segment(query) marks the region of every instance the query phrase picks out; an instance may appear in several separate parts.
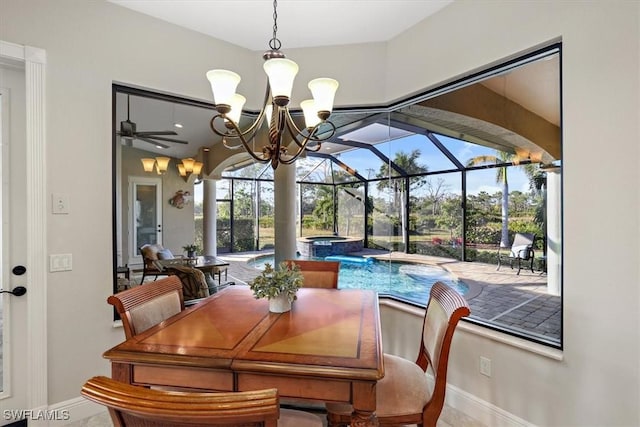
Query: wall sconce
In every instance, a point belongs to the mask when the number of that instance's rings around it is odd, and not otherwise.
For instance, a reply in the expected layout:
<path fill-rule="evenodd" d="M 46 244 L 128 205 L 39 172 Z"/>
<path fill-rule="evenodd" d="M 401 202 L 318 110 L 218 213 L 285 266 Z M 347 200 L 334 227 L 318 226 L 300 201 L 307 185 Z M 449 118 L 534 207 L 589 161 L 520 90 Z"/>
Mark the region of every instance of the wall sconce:
<path fill-rule="evenodd" d="M 154 158 L 142 158 L 141 161 L 143 165 L 144 172 L 153 172 L 155 166 L 156 170 L 158 174 L 162 174 L 167 171 L 169 162 L 170 162 L 170 157 L 158 157 Z"/>
<path fill-rule="evenodd" d="M 197 177 L 201 172 L 204 165 L 202 162 L 195 161 L 195 159 L 191 158 L 182 159 L 182 163 L 177 164 L 177 166 L 180 176 L 184 178 L 187 182 L 191 176 Z"/>
<path fill-rule="evenodd" d="M 541 163 L 542 161 L 543 153 L 541 152 L 534 152 L 530 153 L 529 157 L 532 163 Z"/>

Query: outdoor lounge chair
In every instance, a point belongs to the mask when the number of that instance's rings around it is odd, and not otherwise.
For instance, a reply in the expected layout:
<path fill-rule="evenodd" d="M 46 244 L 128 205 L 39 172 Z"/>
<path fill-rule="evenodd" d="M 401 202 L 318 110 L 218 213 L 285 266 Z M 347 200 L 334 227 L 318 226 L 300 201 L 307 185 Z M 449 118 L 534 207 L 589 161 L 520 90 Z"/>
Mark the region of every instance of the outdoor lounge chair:
<path fill-rule="evenodd" d="M 533 272 L 534 253 L 533 246 L 535 238 L 535 235 L 531 233 L 516 233 L 514 237 L 513 243 L 508 254 L 500 252 L 502 248 L 498 248 L 498 265 L 497 270 L 499 270 L 503 262 L 508 261 L 511 268 L 514 269 L 514 263 L 516 263 L 518 268 L 517 274 L 519 275 L 524 262 L 529 264 L 528 267 Z"/>

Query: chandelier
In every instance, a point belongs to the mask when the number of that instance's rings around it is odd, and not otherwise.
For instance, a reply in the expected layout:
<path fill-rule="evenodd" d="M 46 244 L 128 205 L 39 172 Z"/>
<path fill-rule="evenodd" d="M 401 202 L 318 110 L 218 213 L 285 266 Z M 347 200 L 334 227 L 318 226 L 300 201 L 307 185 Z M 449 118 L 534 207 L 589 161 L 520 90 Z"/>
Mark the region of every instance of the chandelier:
<path fill-rule="evenodd" d="M 300 106 L 303 112 L 306 128 L 300 129 L 295 123 L 289 110 L 289 105 L 294 79 L 298 71 L 298 65 L 289 59 L 280 51 L 281 43 L 277 36 L 277 0 L 273 1 L 273 36 L 269 42 L 269 50 L 263 54 L 264 63 L 263 67 L 268 77 L 263 105 L 256 119 L 250 126 L 243 130 L 239 129 L 239 121 L 246 98 L 235 91 L 242 77 L 232 71 L 216 69 L 208 71 L 206 75 L 211 85 L 217 113 L 211 120 L 210 125 L 213 132 L 222 137 L 222 142 L 227 148 L 234 149 L 244 148 L 256 161 L 264 163 L 270 162 L 273 169 L 277 169 L 278 163 L 291 164 L 305 151 L 318 151 L 321 147 L 321 142 L 331 138 L 336 132 L 336 126 L 328 120 L 331 113 L 338 82 L 330 78 L 317 78 L 308 83 L 313 98 L 301 102 Z M 257 132 L 264 120 L 268 120 L 268 144 L 262 147 L 262 154 L 256 154 L 250 142 L 255 141 Z M 288 133 L 291 141 L 283 140 Z M 235 141 L 234 145 L 228 141 Z"/>

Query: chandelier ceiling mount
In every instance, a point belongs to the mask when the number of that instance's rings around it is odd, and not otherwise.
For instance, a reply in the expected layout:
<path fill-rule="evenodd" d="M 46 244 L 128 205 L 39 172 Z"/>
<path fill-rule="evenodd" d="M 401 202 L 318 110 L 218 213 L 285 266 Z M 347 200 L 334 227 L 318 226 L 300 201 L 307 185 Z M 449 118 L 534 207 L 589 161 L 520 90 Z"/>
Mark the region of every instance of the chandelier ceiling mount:
<path fill-rule="evenodd" d="M 244 148 L 255 160 L 264 163 L 270 162 L 273 169 L 277 169 L 278 163 L 291 164 L 306 151 L 318 151 L 321 147 L 321 143 L 332 137 L 336 131 L 335 125 L 328 120 L 331 114 L 335 93 L 339 85 L 336 80 L 329 78 L 317 78 L 307 84 L 314 98 L 300 102 L 300 106 L 304 114 L 305 128 L 301 129 L 297 126 L 290 112 L 289 107 L 294 78 L 298 71 L 298 65 L 289 59 L 280 51 L 281 43 L 277 36 L 277 0 L 273 1 L 273 36 L 269 42 L 269 50 L 263 54 L 264 63 L 263 68 L 268 77 L 263 105 L 255 121 L 245 130 L 239 129 L 239 121 L 246 98 L 236 92 L 236 88 L 240 81 L 240 76 L 232 71 L 217 69 L 207 71 L 207 78 L 211 85 L 217 114 L 211 119 L 210 126 L 213 132 L 222 137 L 222 142 L 227 148 L 234 149 Z M 259 128 L 266 119 L 269 129 L 268 144 L 262 147 L 262 154 L 256 154 L 250 142 L 254 142 Z M 224 126 L 224 130 L 219 129 L 221 125 L 215 126 L 220 120 Z M 229 140 L 241 142 L 233 145 Z M 284 139 L 287 134 L 290 139 Z"/>

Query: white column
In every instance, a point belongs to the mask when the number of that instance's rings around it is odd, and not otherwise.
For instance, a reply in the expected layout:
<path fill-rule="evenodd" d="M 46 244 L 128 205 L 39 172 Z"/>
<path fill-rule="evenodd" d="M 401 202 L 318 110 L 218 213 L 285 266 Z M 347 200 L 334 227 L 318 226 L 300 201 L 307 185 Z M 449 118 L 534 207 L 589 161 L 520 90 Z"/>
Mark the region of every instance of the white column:
<path fill-rule="evenodd" d="M 295 165 L 288 165 L 280 164 L 274 174 L 274 211 L 275 221 L 274 225 L 275 239 L 275 247 L 274 262 L 276 266 L 281 262 L 287 259 L 291 259 L 296 257 L 296 196 Z"/>
<path fill-rule="evenodd" d="M 204 179 L 203 182 L 203 247 L 204 255 L 217 256 L 217 240 L 216 236 L 217 230 L 216 224 L 217 220 L 216 205 L 216 180 Z"/>
<path fill-rule="evenodd" d="M 561 168 L 555 168 L 547 171 L 547 241 L 547 290 L 549 294 L 561 296 L 562 290 L 561 276 L 562 258 L 562 248 L 561 217 L 562 213 L 561 204 Z"/>

